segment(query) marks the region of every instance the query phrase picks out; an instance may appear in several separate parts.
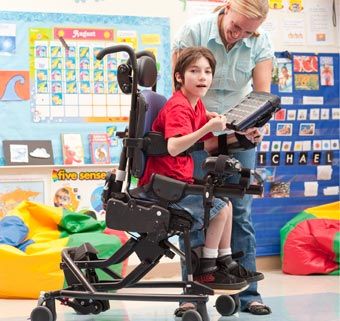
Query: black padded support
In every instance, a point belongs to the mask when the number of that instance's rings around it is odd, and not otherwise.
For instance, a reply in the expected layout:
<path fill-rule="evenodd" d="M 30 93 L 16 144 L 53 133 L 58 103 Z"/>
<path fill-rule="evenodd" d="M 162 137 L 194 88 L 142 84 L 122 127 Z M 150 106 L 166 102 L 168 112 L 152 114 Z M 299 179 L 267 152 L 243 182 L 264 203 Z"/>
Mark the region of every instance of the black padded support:
<path fill-rule="evenodd" d="M 116 199 L 110 199 L 107 205 L 107 212 L 106 219 L 107 227 L 114 229 L 133 232 L 144 233 L 159 231 L 167 231 L 169 226 L 170 216 L 169 211 L 160 206 L 154 205 L 150 207 L 145 207 L 137 204 L 137 202 L 133 200 L 127 203 Z"/>
<path fill-rule="evenodd" d="M 169 202 L 177 202 L 183 197 L 185 189 L 187 185 L 185 182 L 180 181 L 161 175 L 157 174 L 152 177 L 151 182 L 152 190 L 156 196 L 160 198 Z"/>
<path fill-rule="evenodd" d="M 144 137 L 144 149 L 145 151 L 147 156 L 159 156 L 168 155 L 167 144 L 162 134 L 158 132 L 148 132 Z"/>
<path fill-rule="evenodd" d="M 218 136 L 218 155 L 227 155 L 228 153 L 227 136 L 227 134 L 223 134 Z"/>
<path fill-rule="evenodd" d="M 216 160 L 215 167 L 215 172 L 219 174 L 223 174 L 224 173 L 225 165 L 228 160 L 230 160 L 230 157 L 226 155 L 219 155 Z"/>

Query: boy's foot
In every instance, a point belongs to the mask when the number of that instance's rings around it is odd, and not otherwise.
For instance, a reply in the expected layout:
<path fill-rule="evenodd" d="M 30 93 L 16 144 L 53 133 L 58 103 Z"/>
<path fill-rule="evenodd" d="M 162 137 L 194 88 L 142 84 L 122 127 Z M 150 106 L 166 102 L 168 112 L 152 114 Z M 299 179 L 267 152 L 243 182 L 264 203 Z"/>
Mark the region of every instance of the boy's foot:
<path fill-rule="evenodd" d="M 194 280 L 200 283 L 208 286 L 213 289 L 230 290 L 242 290 L 247 288 L 248 284 L 245 280 L 238 277 L 225 272 L 223 269 L 219 269 L 216 265 L 216 259 L 208 258 L 201 258 L 199 263 L 200 265 L 198 271 L 194 276 Z"/>
<path fill-rule="evenodd" d="M 249 283 L 256 282 L 261 280 L 264 279 L 264 276 L 261 272 L 253 271 L 248 270 L 241 265 L 237 260 L 234 260 L 234 258 L 238 258 L 242 256 L 244 254 L 241 252 L 231 256 L 232 255 L 227 255 L 217 258 L 217 264 L 222 270 L 226 270 L 226 272 L 231 274 L 239 278 L 241 278 L 245 280 Z"/>

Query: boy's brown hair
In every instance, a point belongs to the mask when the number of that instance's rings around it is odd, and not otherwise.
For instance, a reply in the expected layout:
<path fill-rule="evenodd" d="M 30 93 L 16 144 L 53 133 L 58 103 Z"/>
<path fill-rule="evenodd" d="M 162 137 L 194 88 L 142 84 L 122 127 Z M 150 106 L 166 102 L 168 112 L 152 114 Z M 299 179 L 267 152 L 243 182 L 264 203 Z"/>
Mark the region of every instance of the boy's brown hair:
<path fill-rule="evenodd" d="M 179 73 L 181 79 L 184 79 L 184 73 L 192 63 L 203 57 L 207 59 L 212 71 L 212 76 L 215 73 L 216 61 L 212 52 L 208 48 L 199 46 L 201 47 L 188 47 L 182 50 L 181 51 L 177 59 L 173 74 L 173 78 L 175 87 L 175 90 L 179 90 L 183 84 L 178 82 L 175 77 L 176 73 Z"/>

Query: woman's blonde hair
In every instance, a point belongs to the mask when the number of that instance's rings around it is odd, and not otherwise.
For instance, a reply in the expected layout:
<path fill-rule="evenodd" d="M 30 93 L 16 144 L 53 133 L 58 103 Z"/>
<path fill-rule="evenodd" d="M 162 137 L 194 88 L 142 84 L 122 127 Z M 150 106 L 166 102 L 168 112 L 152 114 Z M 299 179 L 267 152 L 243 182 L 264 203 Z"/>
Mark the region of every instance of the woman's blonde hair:
<path fill-rule="evenodd" d="M 243 15 L 248 18 L 253 19 L 259 19 L 264 20 L 268 14 L 269 8 L 268 0 L 227 0 L 224 4 L 217 7 L 214 11 L 215 12 L 225 8 L 230 5 L 233 10 L 238 13 Z"/>

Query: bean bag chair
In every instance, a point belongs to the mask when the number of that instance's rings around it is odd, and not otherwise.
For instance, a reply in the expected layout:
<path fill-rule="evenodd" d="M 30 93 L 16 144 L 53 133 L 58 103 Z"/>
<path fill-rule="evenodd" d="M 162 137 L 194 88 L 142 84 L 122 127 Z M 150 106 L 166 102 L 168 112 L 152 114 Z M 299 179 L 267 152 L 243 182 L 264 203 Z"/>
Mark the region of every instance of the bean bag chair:
<path fill-rule="evenodd" d="M 306 209 L 284 225 L 280 231 L 281 239 L 281 249 L 282 269 L 285 273 L 297 275 L 324 274 L 339 275 L 340 247 L 340 201 Z"/>
<path fill-rule="evenodd" d="M 27 201 L 21 203 L 6 216 L 0 220 L 0 298 L 37 298 L 42 290 L 47 291 L 62 289 L 66 285 L 63 272 L 60 268 L 61 258 L 61 251 L 66 247 L 76 247 L 88 241 L 97 249 L 99 258 L 108 258 L 122 246 L 127 239 L 116 235 L 114 231 L 106 229 L 105 222 L 100 222 L 88 215 L 69 211 L 59 207 L 53 207 Z M 126 268 L 126 261 L 112 267 L 115 272 L 122 276 L 123 264 Z M 100 279 L 107 277 L 102 271 L 97 271 Z"/>

